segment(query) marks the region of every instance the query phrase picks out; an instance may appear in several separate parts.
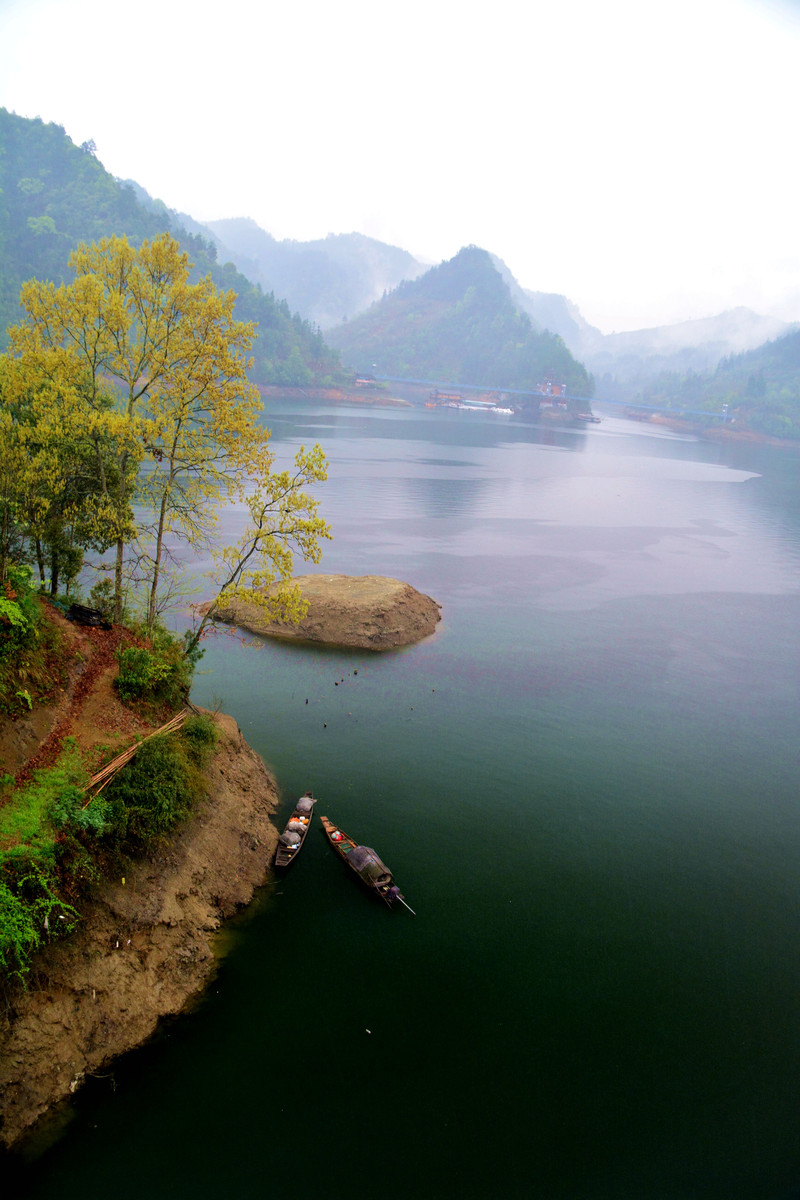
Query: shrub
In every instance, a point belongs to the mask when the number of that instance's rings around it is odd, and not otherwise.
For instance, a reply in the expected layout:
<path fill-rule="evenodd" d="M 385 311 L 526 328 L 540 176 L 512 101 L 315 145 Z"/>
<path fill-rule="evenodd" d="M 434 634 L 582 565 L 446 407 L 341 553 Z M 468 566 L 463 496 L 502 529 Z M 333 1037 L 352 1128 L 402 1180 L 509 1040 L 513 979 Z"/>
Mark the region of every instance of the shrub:
<path fill-rule="evenodd" d="M 188 816 L 191 807 L 195 778 L 183 747 L 177 738 L 164 735 L 145 742 L 131 761 L 111 781 L 104 792 L 109 809 L 111 833 L 124 845 L 128 845 L 133 849 L 144 848 L 170 831 L 178 821 Z"/>
<path fill-rule="evenodd" d="M 187 752 L 194 763 L 199 767 L 203 767 L 211 758 L 218 739 L 218 730 L 214 721 L 210 716 L 203 714 L 197 714 L 186 721 L 183 728 L 182 735 L 186 745 Z"/>
<path fill-rule="evenodd" d="M 48 812 L 49 821 L 56 830 L 67 833 L 100 837 L 105 832 L 109 822 L 109 805 L 103 796 L 93 796 L 87 804 L 86 792 L 74 785 L 67 785 L 51 802 Z"/>
<path fill-rule="evenodd" d="M 103 614 L 105 618 L 109 620 L 113 619 L 115 604 L 114 589 L 110 580 L 104 578 L 94 585 L 89 592 L 89 605 Z"/>
<path fill-rule="evenodd" d="M 33 859 L 24 855 L 17 855 L 15 859 L 4 863 L 3 877 L 0 881 L 0 969 L 5 975 L 22 979 L 29 970 L 32 955 L 49 938 L 70 932 L 74 927 L 78 914 L 72 906 L 64 902 L 57 894 L 55 878 Z"/>
<path fill-rule="evenodd" d="M 198 656 L 187 655 L 183 644 L 166 631 L 157 628 L 152 635 L 150 648 L 131 646 L 117 651 L 119 671 L 115 686 L 124 700 L 150 701 L 171 706 L 177 706 L 185 701 L 189 691 L 193 669 Z"/>

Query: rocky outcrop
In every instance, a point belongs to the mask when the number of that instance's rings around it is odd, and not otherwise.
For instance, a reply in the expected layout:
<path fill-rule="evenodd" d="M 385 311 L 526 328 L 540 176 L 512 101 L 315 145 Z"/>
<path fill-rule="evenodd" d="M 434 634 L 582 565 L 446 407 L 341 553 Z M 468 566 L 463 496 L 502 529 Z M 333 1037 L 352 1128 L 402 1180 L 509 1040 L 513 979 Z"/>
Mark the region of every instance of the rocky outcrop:
<path fill-rule="evenodd" d="M 383 651 L 415 643 L 432 634 L 440 618 L 440 607 L 432 598 L 417 591 L 411 585 L 389 577 L 371 576 L 327 575 L 303 575 L 294 580 L 308 604 L 308 614 L 296 625 L 271 619 L 264 609 L 255 604 L 236 599 L 215 613 L 215 618 L 265 636 L 319 643 L 326 645 Z"/>

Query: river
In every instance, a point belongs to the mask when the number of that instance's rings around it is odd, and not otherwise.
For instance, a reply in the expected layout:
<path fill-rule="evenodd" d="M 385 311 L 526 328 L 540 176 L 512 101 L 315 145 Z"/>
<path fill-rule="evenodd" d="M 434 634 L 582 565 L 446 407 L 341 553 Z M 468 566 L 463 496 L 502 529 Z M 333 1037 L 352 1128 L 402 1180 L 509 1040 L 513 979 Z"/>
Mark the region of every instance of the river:
<path fill-rule="evenodd" d="M 220 975 L 201 1005 L 80 1094 L 66 1134 L 27 1171 L 31 1197 L 198 1200 L 336 1200 L 374 1193 L 391 1200 L 785 1200 L 800 1193 L 800 1038 L 798 706 L 800 503 L 797 451 L 773 446 L 713 443 L 605 415 L 601 425 L 575 429 L 468 412 L 285 405 L 267 414 L 279 460 L 319 439 L 331 460 L 321 508 L 335 530 L 319 571 L 395 575 L 441 603 L 443 620 L 433 638 L 381 657 L 225 637 L 210 640 L 192 698 L 228 710 L 277 775 L 285 805 L 310 786 L 322 811 L 385 858 L 417 915 L 387 911 L 359 889 L 327 846 L 317 820 L 299 861 L 230 930 Z"/>

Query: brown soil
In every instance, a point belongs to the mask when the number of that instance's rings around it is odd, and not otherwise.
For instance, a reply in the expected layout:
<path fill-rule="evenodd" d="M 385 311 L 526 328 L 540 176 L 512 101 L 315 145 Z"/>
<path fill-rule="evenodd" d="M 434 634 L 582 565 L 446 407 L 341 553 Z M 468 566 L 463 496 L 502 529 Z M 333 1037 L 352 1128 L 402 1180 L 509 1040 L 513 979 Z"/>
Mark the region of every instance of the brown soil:
<path fill-rule="evenodd" d="M 82 920 L 74 935 L 37 955 L 28 988 L 14 991 L 0 1020 L 0 1142 L 10 1147 L 25 1137 L 43 1114 L 74 1091 L 86 1076 L 102 1072 L 114 1058 L 148 1040 L 162 1017 L 180 1012 L 190 999 L 206 986 L 215 969 L 214 934 L 222 920 L 247 903 L 266 878 L 279 833 L 269 818 L 278 803 L 277 787 L 258 755 L 246 744 L 233 718 L 216 715 L 220 733 L 217 753 L 207 773 L 208 795 L 191 818 L 161 850 L 124 868 L 125 876 L 103 884 L 80 908 Z M 72 735 L 90 759 L 103 746 L 121 749 L 152 729 L 118 700 L 112 685 L 117 666 L 112 650 L 124 631 L 80 630 L 64 622 L 71 667 L 69 684 L 51 707 L 0 728 L 0 753 L 7 768 L 23 780 L 34 767 L 53 760 L 64 736 Z"/>
<path fill-rule="evenodd" d="M 100 748 L 122 749 L 130 743 L 135 735 L 150 732 L 150 727 L 131 710 L 120 703 L 113 686 L 116 670 L 115 650 L 133 640 L 126 630 L 116 627 L 110 631 L 81 627 L 65 620 L 55 609 L 45 607 L 43 619 L 54 626 L 61 639 L 60 661 L 66 672 L 66 678 L 47 703 L 36 706 L 31 713 L 0 722 L 0 772 L 14 775 L 17 786 L 24 783 L 34 769 L 52 764 L 59 752 L 64 736 L 74 736 L 89 762 L 100 753 Z"/>
<path fill-rule="evenodd" d="M 440 618 L 440 606 L 430 597 L 419 592 L 408 584 L 392 578 L 376 576 L 321 575 L 300 576 L 295 579 L 309 605 L 306 617 L 297 625 L 271 619 L 256 605 L 236 599 L 216 614 L 219 619 L 265 636 L 339 646 L 383 651 L 415 643 L 432 634 Z"/>

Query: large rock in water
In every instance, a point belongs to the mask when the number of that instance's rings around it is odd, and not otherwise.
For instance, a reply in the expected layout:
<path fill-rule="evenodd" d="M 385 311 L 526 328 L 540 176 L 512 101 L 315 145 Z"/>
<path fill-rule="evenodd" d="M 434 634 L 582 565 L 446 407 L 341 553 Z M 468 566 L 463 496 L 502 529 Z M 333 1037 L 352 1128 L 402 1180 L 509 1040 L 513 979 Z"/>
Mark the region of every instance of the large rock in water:
<path fill-rule="evenodd" d="M 392 578 L 376 576 L 307 575 L 294 578 L 308 604 L 308 613 L 298 625 L 274 620 L 257 605 L 236 599 L 215 614 L 218 619 L 266 636 L 312 642 L 334 646 L 360 648 L 382 651 L 415 643 L 432 634 L 440 617 L 440 606 L 430 597 L 419 592 L 408 584 Z"/>

